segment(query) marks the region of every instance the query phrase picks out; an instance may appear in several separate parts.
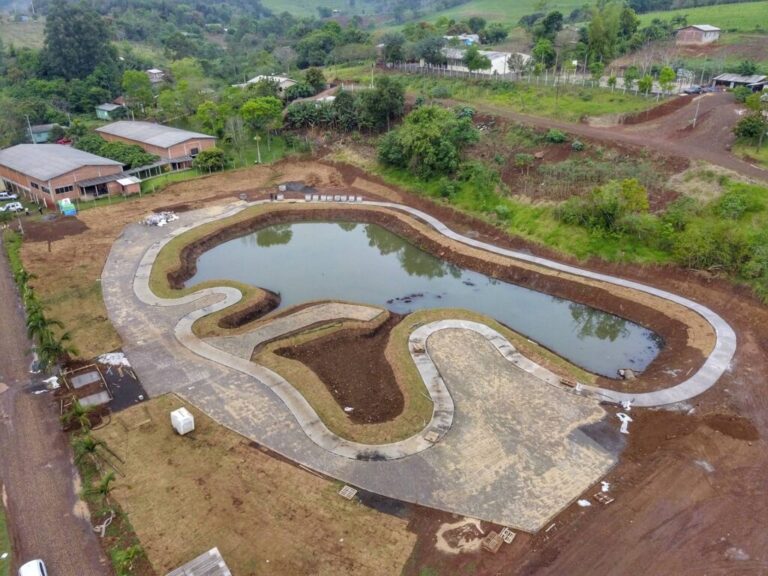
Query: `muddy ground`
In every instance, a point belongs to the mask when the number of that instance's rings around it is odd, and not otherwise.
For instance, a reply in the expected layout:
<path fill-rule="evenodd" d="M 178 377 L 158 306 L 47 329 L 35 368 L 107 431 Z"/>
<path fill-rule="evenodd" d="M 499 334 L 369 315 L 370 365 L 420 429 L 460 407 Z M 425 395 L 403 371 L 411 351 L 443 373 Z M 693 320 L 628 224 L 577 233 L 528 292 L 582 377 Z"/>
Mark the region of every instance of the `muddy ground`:
<path fill-rule="evenodd" d="M 404 406 L 404 397 L 396 380 L 392 367 L 385 357 L 385 351 L 391 330 L 401 321 L 402 317 L 391 313 L 386 322 L 372 329 L 348 329 L 296 346 L 277 349 L 276 353 L 284 357 L 302 362 L 317 374 L 341 407 L 346 411 L 353 422 L 362 424 L 386 422 L 393 419 L 402 413 Z M 349 350 L 355 351 L 351 356 Z"/>

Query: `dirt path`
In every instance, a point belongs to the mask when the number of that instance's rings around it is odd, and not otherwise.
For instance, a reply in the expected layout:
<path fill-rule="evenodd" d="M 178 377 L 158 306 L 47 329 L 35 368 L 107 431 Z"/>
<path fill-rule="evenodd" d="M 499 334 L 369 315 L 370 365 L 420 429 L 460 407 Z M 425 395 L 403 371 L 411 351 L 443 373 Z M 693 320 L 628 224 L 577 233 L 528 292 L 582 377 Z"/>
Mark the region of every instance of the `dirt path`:
<path fill-rule="evenodd" d="M 14 573 L 19 564 L 34 558 L 43 558 L 52 575 L 61 576 L 98 576 L 112 574 L 111 569 L 87 520 L 82 518 L 87 509 L 77 496 L 74 484 L 74 469 L 65 437 L 61 434 L 55 411 L 47 394 L 34 395 L 29 388 L 35 384 L 28 373 L 30 344 L 26 338 L 22 310 L 9 271 L 5 256 L 0 258 L 0 406 L 0 473 L 8 508 L 9 524 L 14 551 Z"/>
<path fill-rule="evenodd" d="M 668 114 L 639 124 L 601 127 L 572 123 L 513 112 L 504 107 L 478 104 L 477 109 L 481 112 L 507 118 L 517 122 L 543 128 L 555 128 L 590 139 L 651 149 L 657 153 L 673 155 L 691 160 L 702 160 L 734 171 L 757 180 L 768 181 L 768 170 L 759 167 L 742 160 L 730 153 L 729 148 L 734 139 L 732 128 L 739 118 L 738 107 L 730 93 L 714 93 L 698 98 L 691 98 L 690 102 Z M 696 127 L 691 126 L 698 105 L 698 111 Z"/>

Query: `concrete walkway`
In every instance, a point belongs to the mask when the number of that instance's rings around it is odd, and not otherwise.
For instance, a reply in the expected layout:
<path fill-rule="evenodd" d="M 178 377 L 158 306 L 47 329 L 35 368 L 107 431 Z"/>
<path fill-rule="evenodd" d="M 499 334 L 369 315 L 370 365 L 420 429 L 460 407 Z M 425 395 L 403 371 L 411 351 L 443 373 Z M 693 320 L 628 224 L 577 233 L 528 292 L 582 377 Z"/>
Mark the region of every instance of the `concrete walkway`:
<path fill-rule="evenodd" d="M 644 407 L 660 406 L 685 401 L 704 392 L 716 383 L 719 378 L 729 367 L 736 350 L 737 341 L 735 333 L 728 323 L 720 316 L 708 308 L 687 298 L 650 286 L 636 282 L 571 266 L 522 252 L 502 248 L 460 235 L 429 214 L 413 208 L 393 203 L 379 202 L 366 202 L 366 204 L 394 209 L 408 213 L 427 223 L 438 232 L 451 239 L 472 247 L 566 273 L 623 287 L 650 294 L 686 307 L 703 317 L 714 329 L 716 336 L 716 342 L 712 351 L 698 371 L 686 380 L 672 387 L 657 391 L 644 393 L 624 393 L 592 386 L 583 387 L 601 399 L 612 402 L 631 401 L 635 406 Z"/>
<path fill-rule="evenodd" d="M 581 432 L 598 424 L 602 410 L 588 400 L 541 384 L 549 379 L 515 368 L 512 345 L 495 336 L 471 340 L 473 346 L 489 346 L 499 358 L 505 357 L 492 380 L 484 381 L 482 365 L 471 367 L 472 379 L 460 376 L 477 351 L 457 344 L 451 355 L 429 360 L 421 355 L 418 338 L 410 343 L 420 369 L 431 363 L 437 373 L 422 372 L 429 387 L 442 384 L 446 400 L 453 402 L 453 422 L 437 444 L 426 422 L 420 440 L 433 448 L 392 460 L 398 451 L 379 453 L 379 447 L 327 444 L 322 423 L 315 423 L 302 396 L 271 371 L 217 349 L 191 335 L 193 321 L 241 300 L 240 291 L 223 287 L 204 290 L 167 302 L 154 296 L 148 286 L 150 268 L 162 246 L 176 236 L 200 224 L 234 215 L 249 205 L 242 203 L 226 207 L 211 207 L 180 215 L 180 221 L 164 228 L 129 225 L 115 243 L 101 276 L 104 298 L 110 318 L 123 338 L 125 352 L 151 396 L 174 391 L 221 423 L 300 464 L 375 493 L 534 532 L 589 484 L 567 487 L 564 480 L 539 507 L 529 502 L 539 493 L 538 478 L 557 476 L 558 463 L 548 457 L 550 448 L 536 447 L 536 434 L 526 436 L 529 444 L 522 448 L 513 431 L 541 417 L 545 406 L 568 408 L 562 417 L 574 427 L 564 438 L 578 438 L 579 444 L 612 456 L 606 461 L 598 459 L 583 479 L 594 484 L 616 458 L 615 446 L 601 444 Z M 664 391 L 645 395 L 646 406 L 680 400 L 686 394 L 694 395 L 713 385 L 732 357 L 736 340 L 727 324 L 709 310 L 687 300 L 652 288 L 491 246 L 457 235 L 427 214 L 402 206 L 386 203 L 366 203 L 411 213 L 447 236 L 482 249 L 572 273 L 653 293 L 693 308 L 714 325 L 719 339 L 713 352 L 690 386 L 676 385 L 673 399 Z M 523 420 L 509 421 L 511 394 L 520 401 L 535 390 L 550 389 L 555 396 L 534 412 L 519 415 Z M 451 333 L 448 343 L 477 332 L 451 328 L 434 332 L 433 337 Z M 520 464 L 516 455 L 523 448 L 529 457 L 535 457 L 535 463 Z M 522 388 L 497 388 L 508 377 L 510 382 L 526 382 Z M 454 398 L 447 392 L 444 369 L 455 368 L 453 380 L 446 380 Z M 618 400 L 621 394 L 597 389 L 593 391 Z M 322 433 L 311 440 L 306 428 Z M 480 475 L 477 471 L 493 469 L 493 475 Z M 478 451 L 478 446 L 494 447 L 492 451 Z"/>

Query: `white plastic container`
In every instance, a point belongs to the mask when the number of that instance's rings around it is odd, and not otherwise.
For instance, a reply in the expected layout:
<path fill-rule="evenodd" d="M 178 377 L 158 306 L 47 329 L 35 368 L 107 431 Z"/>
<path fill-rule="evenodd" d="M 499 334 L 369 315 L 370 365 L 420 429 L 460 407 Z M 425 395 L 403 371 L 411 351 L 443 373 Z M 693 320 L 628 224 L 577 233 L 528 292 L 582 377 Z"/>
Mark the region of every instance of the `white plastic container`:
<path fill-rule="evenodd" d="M 183 407 L 171 412 L 171 422 L 172 426 L 179 435 L 184 435 L 195 430 L 194 416 L 185 408 Z"/>

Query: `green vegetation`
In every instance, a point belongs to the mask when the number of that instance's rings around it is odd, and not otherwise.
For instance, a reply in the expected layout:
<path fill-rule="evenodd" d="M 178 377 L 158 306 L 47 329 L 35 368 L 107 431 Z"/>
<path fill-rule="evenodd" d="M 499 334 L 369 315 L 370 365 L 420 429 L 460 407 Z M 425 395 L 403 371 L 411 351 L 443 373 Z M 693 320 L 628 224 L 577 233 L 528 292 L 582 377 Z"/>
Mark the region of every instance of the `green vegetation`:
<path fill-rule="evenodd" d="M 644 13 L 640 15 L 640 20 L 643 25 L 648 25 L 655 19 L 669 19 L 678 16 L 686 16 L 688 23 L 704 23 L 716 26 L 727 32 L 751 32 L 755 31 L 768 32 L 768 1 L 748 2 L 686 8 L 676 10 Z"/>
<path fill-rule="evenodd" d="M 487 174 L 488 168 L 476 166 L 469 174 L 452 182 L 453 188 L 450 194 L 444 194 L 445 181 L 420 179 L 402 169 L 386 168 L 379 171 L 384 178 L 413 192 L 445 199 L 453 205 L 495 223 L 508 232 L 554 248 L 582 259 L 595 256 L 611 261 L 646 263 L 677 263 L 682 266 L 724 274 L 736 281 L 748 283 L 762 299 L 768 300 L 768 188 L 722 180 L 726 193 L 718 199 L 705 203 L 685 197 L 675 202 L 659 215 L 645 212 L 641 186 L 634 182 L 621 182 L 598 188 L 587 200 L 576 199 L 560 207 L 527 203 L 505 195 L 496 176 Z"/>
<path fill-rule="evenodd" d="M 8 532 L 6 516 L 4 505 L 0 501 L 0 555 L 7 553 L 7 555 L 4 559 L 0 559 L 0 576 L 10 576 L 10 569 L 13 559 L 9 534 Z"/>
<path fill-rule="evenodd" d="M 96 134 L 90 133 L 76 140 L 75 147 L 81 150 L 97 155 L 115 160 L 131 168 L 136 168 L 154 163 L 158 160 L 157 156 L 145 152 L 143 148 L 138 145 L 117 141 L 112 142 L 108 142 Z"/>

